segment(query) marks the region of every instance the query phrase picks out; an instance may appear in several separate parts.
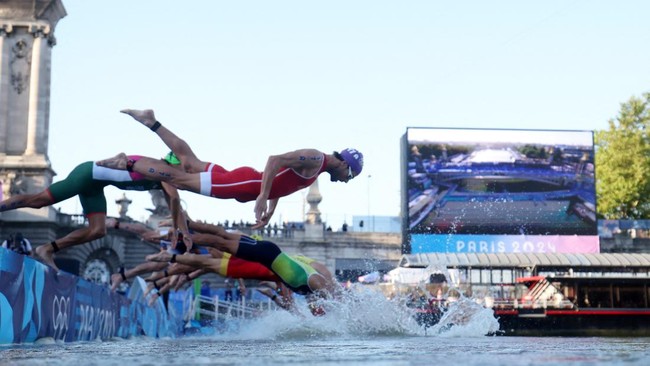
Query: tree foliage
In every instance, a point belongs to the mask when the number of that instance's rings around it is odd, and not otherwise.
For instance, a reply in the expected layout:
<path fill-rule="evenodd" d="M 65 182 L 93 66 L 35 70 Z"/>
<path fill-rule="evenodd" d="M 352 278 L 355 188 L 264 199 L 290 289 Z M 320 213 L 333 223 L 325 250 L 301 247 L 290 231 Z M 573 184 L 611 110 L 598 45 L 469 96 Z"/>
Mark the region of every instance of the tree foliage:
<path fill-rule="evenodd" d="M 650 219 L 650 139 L 648 131 L 650 130 L 650 93 L 646 93 L 641 98 L 633 97 L 627 102 L 621 104 L 621 109 L 617 117 L 609 121 L 609 129 L 595 132 L 597 193 L 599 216 L 609 219 Z"/>

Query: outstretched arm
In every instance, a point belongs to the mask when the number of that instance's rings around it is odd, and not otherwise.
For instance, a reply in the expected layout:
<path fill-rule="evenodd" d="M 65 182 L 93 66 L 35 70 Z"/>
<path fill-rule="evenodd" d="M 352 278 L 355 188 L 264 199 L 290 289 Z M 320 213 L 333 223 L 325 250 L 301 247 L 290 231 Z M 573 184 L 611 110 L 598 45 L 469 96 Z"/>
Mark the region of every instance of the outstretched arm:
<path fill-rule="evenodd" d="M 180 276 L 175 287 L 175 290 L 179 290 L 181 286 L 185 283 L 192 281 L 197 278 L 209 272 L 208 270 L 204 269 L 198 269 L 192 272 L 188 273 L 187 272 L 184 276 Z"/>
<path fill-rule="evenodd" d="M 185 213 L 181 208 L 179 192 L 175 187 L 165 182 L 162 182 L 162 186 L 165 197 L 171 212 L 173 224 L 172 243 L 172 247 L 175 248 L 178 237 L 178 231 L 180 230 L 185 245 L 188 251 L 192 250 L 193 244 L 189 231 Z"/>
<path fill-rule="evenodd" d="M 241 297 L 245 297 L 246 293 L 246 289 L 245 282 L 243 278 L 237 278 L 239 285 L 239 290 Z"/>
<path fill-rule="evenodd" d="M 232 233 L 228 232 L 221 226 L 204 223 L 189 221 L 189 228 L 194 230 L 193 236 L 193 241 L 201 245 L 218 249 L 223 252 L 234 254 L 237 252 L 240 240 L 242 235 L 239 233 Z"/>
<path fill-rule="evenodd" d="M 221 263 L 221 259 L 216 259 L 210 256 L 193 254 L 186 253 L 185 255 L 179 256 L 176 257 L 176 262 L 189 266 L 195 269 L 200 268 L 216 273 L 218 273 Z"/>
<path fill-rule="evenodd" d="M 221 226 L 193 221 L 189 221 L 189 228 L 199 233 L 214 234 L 212 235 L 224 236 L 227 234 L 226 230 Z"/>
<path fill-rule="evenodd" d="M 291 292 L 288 288 L 279 282 L 276 282 L 274 286 L 271 282 L 267 285 L 263 283 L 259 283 L 263 286 L 257 288 L 257 291 L 263 294 L 271 299 L 276 305 L 285 310 L 293 312 L 297 312 L 295 306 Z"/>
<path fill-rule="evenodd" d="M 161 239 L 168 240 L 169 238 L 167 234 L 162 234 L 159 232 L 150 228 L 143 223 L 135 222 L 121 222 L 115 218 L 106 218 L 105 222 L 107 227 L 111 227 L 117 229 L 127 231 L 138 235 L 144 241 L 154 244 L 159 244 Z"/>
<path fill-rule="evenodd" d="M 312 176 L 322 165 L 324 157 L 323 153 L 314 149 L 302 149 L 279 155 L 271 155 L 268 159 L 263 174 L 260 193 L 256 200 L 255 209 L 256 220 L 258 224 L 264 222 L 264 220 L 267 224 L 275 208 L 274 206 L 270 211 L 267 206 L 274 178 L 282 168 L 290 168 L 304 176 Z"/>
<path fill-rule="evenodd" d="M 279 199 L 280 198 L 275 198 L 277 199 L 272 199 L 267 202 L 269 202 L 269 206 L 267 211 L 266 214 L 264 214 L 260 220 L 257 220 L 256 224 L 252 225 L 250 229 L 258 229 L 262 228 L 268 224 L 277 206 Z"/>

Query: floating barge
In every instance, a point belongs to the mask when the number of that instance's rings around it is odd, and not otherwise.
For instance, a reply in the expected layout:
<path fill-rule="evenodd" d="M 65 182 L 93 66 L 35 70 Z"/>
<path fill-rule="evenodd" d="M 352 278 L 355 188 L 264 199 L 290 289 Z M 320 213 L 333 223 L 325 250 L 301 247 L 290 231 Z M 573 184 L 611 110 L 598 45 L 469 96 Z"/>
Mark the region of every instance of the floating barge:
<path fill-rule="evenodd" d="M 458 289 L 464 295 L 482 303 L 485 307 L 492 308 L 500 326 L 499 335 L 526 336 L 625 336 L 650 337 L 650 254 L 622 254 L 616 253 L 584 254 L 533 253 L 475 254 L 427 253 L 421 254 L 405 255 L 394 276 L 410 276 L 414 278 L 433 278 L 442 271 L 448 273 L 445 287 Z M 433 314 L 440 313 L 440 306 L 438 302 L 428 310 Z M 431 280 L 425 287 L 435 286 Z M 412 271 L 418 271 L 419 275 L 414 276 Z"/>

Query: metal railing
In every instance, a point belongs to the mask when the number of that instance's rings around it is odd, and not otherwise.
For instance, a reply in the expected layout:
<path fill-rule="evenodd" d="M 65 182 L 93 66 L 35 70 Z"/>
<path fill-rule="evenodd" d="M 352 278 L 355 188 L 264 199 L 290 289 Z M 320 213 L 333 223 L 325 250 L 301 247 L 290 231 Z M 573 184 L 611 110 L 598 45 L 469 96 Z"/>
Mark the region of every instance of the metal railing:
<path fill-rule="evenodd" d="M 246 297 L 242 297 L 240 301 L 221 301 L 218 296 L 210 297 L 201 295 L 195 296 L 189 291 L 185 298 L 183 308 L 184 320 L 189 321 L 198 318 L 202 320 L 225 320 L 235 318 L 252 318 L 258 316 L 265 311 L 276 309 L 277 307 L 275 303 L 269 299 L 265 301 L 248 302 Z"/>

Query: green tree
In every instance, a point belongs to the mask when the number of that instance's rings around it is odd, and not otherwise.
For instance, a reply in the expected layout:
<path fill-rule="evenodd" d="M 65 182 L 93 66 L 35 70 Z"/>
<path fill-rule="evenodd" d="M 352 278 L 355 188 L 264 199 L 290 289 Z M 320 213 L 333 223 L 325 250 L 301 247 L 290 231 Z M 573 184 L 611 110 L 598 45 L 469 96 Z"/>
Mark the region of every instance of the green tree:
<path fill-rule="evenodd" d="M 646 93 L 641 98 L 633 97 L 627 102 L 621 104 L 621 109 L 617 117 L 609 121 L 609 129 L 595 132 L 596 157 L 596 167 L 598 210 L 599 216 L 609 219 L 650 219 L 650 142 L 649 138 L 650 124 L 650 93 Z"/>

